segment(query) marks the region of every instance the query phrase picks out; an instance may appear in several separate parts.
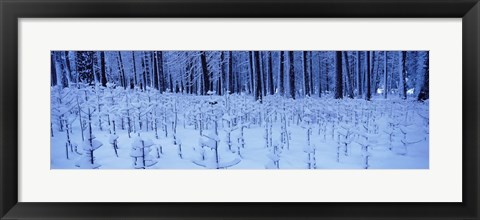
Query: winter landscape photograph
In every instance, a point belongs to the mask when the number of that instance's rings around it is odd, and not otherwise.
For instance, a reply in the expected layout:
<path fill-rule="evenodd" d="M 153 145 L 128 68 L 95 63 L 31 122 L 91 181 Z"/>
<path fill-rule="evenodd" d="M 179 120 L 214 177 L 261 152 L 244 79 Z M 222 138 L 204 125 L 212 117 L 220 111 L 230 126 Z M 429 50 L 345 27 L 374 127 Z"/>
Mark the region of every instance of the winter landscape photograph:
<path fill-rule="evenodd" d="M 268 51 L 51 51 L 50 118 L 50 169 L 429 169 L 429 51 Z"/>

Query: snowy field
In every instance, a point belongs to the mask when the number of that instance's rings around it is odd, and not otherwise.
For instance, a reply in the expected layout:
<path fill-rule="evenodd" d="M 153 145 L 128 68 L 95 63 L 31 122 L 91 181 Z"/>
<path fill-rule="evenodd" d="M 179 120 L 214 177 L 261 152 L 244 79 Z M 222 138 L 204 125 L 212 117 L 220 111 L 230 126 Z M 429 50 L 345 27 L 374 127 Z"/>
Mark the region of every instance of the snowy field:
<path fill-rule="evenodd" d="M 385 100 L 380 96 L 373 96 L 371 101 L 360 99 L 335 99 L 327 97 L 305 97 L 294 99 L 285 98 L 278 95 L 265 96 L 262 102 L 249 95 L 237 94 L 219 96 L 213 93 L 204 96 L 184 94 L 160 93 L 153 89 L 146 91 L 124 89 L 110 85 L 106 87 L 99 86 L 83 88 L 68 87 L 63 89 L 59 86 L 52 87 L 51 96 L 52 107 L 51 130 L 51 169 L 203 169 L 207 168 L 218 169 L 429 169 L 429 101 L 419 102 L 410 98 L 406 100 L 392 96 Z"/>

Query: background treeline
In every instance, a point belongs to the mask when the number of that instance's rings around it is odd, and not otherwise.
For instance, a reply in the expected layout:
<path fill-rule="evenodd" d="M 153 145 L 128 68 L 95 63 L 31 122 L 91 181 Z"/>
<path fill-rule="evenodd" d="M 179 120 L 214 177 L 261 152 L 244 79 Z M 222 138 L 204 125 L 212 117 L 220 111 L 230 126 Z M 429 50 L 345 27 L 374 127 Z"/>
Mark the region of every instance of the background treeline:
<path fill-rule="evenodd" d="M 405 98 L 412 97 L 420 101 L 429 99 L 429 51 L 424 51 L 51 51 L 51 86 L 61 85 L 65 87 L 95 84 L 105 86 L 109 83 L 128 89 L 137 89 L 144 91 L 149 87 L 164 92 L 204 95 L 215 93 L 219 95 L 226 93 L 244 93 L 253 95 L 256 99 L 262 101 L 262 97 L 275 94 L 294 99 L 306 96 L 331 96 L 335 98 L 361 98 L 369 100 L 374 96 L 388 97 L 393 96 Z"/>

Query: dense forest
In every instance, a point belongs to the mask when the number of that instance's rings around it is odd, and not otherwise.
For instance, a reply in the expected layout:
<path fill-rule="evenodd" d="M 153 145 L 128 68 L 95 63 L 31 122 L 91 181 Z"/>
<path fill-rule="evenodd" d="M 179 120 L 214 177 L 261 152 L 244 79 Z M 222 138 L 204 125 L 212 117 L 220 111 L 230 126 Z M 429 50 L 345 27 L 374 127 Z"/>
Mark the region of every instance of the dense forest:
<path fill-rule="evenodd" d="M 138 88 L 142 91 L 149 87 L 162 92 L 167 92 L 201 95 L 206 95 L 209 91 L 219 95 L 226 93 L 247 93 L 259 100 L 268 95 L 278 94 L 294 99 L 298 97 L 332 95 L 336 98 L 363 98 L 370 100 L 372 96 L 380 94 L 386 98 L 390 95 L 403 97 L 412 96 L 419 100 L 428 100 L 429 51 L 96 51 L 51 51 L 51 79 L 52 86 L 60 85 L 64 87 L 99 84 L 105 86 L 109 83 L 128 89 Z"/>
<path fill-rule="evenodd" d="M 429 165 L 429 51 L 51 51 L 51 169 L 58 169 L 228 169 L 426 169 Z"/>

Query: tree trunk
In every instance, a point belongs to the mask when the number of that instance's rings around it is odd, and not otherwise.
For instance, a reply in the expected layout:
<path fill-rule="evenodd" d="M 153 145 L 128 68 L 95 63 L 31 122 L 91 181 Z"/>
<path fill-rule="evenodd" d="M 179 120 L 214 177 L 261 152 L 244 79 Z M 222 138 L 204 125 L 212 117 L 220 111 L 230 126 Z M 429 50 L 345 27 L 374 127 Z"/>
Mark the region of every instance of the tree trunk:
<path fill-rule="evenodd" d="M 136 64 L 135 53 L 136 52 L 132 51 L 132 58 L 133 68 L 134 82 L 134 86 L 137 86 L 137 77 Z"/>
<path fill-rule="evenodd" d="M 342 63 L 342 53 L 341 51 L 337 51 L 336 53 L 335 68 L 336 79 L 335 84 L 335 99 L 342 99 L 343 97 L 343 82 Z"/>
<path fill-rule="evenodd" d="M 228 66 L 228 90 L 229 94 L 232 94 L 234 92 L 233 85 L 233 68 L 232 70 L 233 64 L 232 51 L 229 51 Z"/>
<path fill-rule="evenodd" d="M 322 69 L 321 71 L 322 66 L 322 62 L 324 62 L 322 58 L 322 56 L 319 56 L 323 53 L 319 53 L 318 55 L 319 59 L 318 62 L 319 60 L 318 66 L 319 64 L 318 81 L 318 96 L 321 97 L 322 97 L 323 88 L 322 87 Z M 325 70 L 324 73 L 325 75 Z"/>
<path fill-rule="evenodd" d="M 106 66 L 105 59 L 105 53 L 106 52 L 102 51 L 100 53 L 100 58 L 101 74 L 101 83 L 103 87 L 106 87 L 107 81 L 106 75 L 106 71 L 105 64 Z"/>
<path fill-rule="evenodd" d="M 250 84 L 249 89 L 249 93 L 254 94 L 254 71 L 253 60 L 252 56 L 253 58 L 253 54 L 250 50 L 248 54 L 250 69 L 250 75 L 249 80 Z"/>
<path fill-rule="evenodd" d="M 207 63 L 206 58 L 206 52 L 202 51 L 201 53 L 200 51 L 200 56 L 202 69 L 203 77 L 203 88 L 202 95 L 206 95 L 210 89 L 210 75 L 208 71 Z"/>
<path fill-rule="evenodd" d="M 309 53 L 309 80 L 308 84 L 309 82 L 309 87 L 310 89 L 309 94 L 313 94 L 314 93 L 313 74 L 313 55 L 311 50 Z"/>
<path fill-rule="evenodd" d="M 158 61 L 158 56 L 156 51 L 154 51 L 153 54 L 153 84 L 155 89 L 158 90 L 159 90 L 159 86 L 158 73 L 158 64 L 157 59 Z"/>
<path fill-rule="evenodd" d="M 262 103 L 262 90 L 261 77 L 260 64 L 260 60 L 259 56 L 260 56 L 258 51 L 254 51 L 253 53 L 254 57 L 255 67 L 255 78 L 256 82 L 255 97 L 256 100 L 260 100 L 260 103 Z"/>
<path fill-rule="evenodd" d="M 280 51 L 280 55 L 279 72 L 279 80 L 278 87 L 280 95 L 283 96 L 284 94 L 284 52 L 282 51 Z"/>
<path fill-rule="evenodd" d="M 155 73 L 159 75 L 157 76 L 158 82 L 158 88 L 160 92 L 165 92 L 166 90 L 166 83 L 165 76 L 163 68 L 163 52 L 161 51 L 157 51 L 157 71 L 159 72 Z"/>
<path fill-rule="evenodd" d="M 143 91 L 146 91 L 147 81 L 147 75 L 149 71 L 149 68 L 147 63 L 145 62 L 147 61 L 146 57 L 146 53 L 144 52 L 143 51 L 142 62 L 142 75 L 143 85 L 141 82 L 141 87 Z"/>
<path fill-rule="evenodd" d="M 429 99 L 429 54 L 427 54 L 427 56 L 425 60 L 424 61 L 424 67 L 423 65 L 424 73 L 424 78 L 423 83 L 417 98 L 418 101 L 424 101 L 428 99 Z"/>
<path fill-rule="evenodd" d="M 388 91 L 389 87 L 388 89 L 388 79 L 387 64 L 388 66 L 387 57 L 387 51 L 385 51 L 384 54 L 384 98 L 387 99 Z"/>
<path fill-rule="evenodd" d="M 309 79 L 307 63 L 307 51 L 303 51 L 303 64 L 304 82 L 304 95 L 306 96 L 310 96 L 310 92 L 309 83 L 310 79 Z"/>
<path fill-rule="evenodd" d="M 56 62 L 55 56 L 54 53 L 56 53 L 52 51 L 51 54 L 51 69 L 50 67 L 51 71 L 51 86 L 56 86 L 58 84 L 57 79 Z"/>
<path fill-rule="evenodd" d="M 225 60 L 225 56 L 224 53 L 226 53 L 222 51 L 220 55 L 220 77 L 221 78 L 217 79 L 217 87 L 218 95 L 222 96 L 221 95 L 223 94 L 223 90 L 225 86 L 223 82 L 226 77 L 225 65 L 224 60 Z"/>
<path fill-rule="evenodd" d="M 125 76 L 124 67 L 121 55 L 121 53 L 122 52 L 118 51 L 118 55 L 119 67 L 120 77 L 121 85 L 125 90 L 126 88 L 126 81 Z"/>
<path fill-rule="evenodd" d="M 294 59 L 294 55 L 293 51 L 289 51 L 288 53 L 289 59 L 289 85 L 290 97 L 294 99 L 295 99 L 296 92 L 295 89 L 295 80 Z"/>
<path fill-rule="evenodd" d="M 407 75 L 406 68 L 406 51 L 402 51 L 402 61 L 401 59 L 402 65 L 401 63 L 402 69 L 401 73 L 402 81 L 402 85 L 403 97 L 401 98 L 406 99 L 407 97 L 407 93 L 406 76 Z"/>
<path fill-rule="evenodd" d="M 357 66 L 356 70 L 357 80 L 357 88 L 358 96 L 361 97 L 362 95 L 362 75 L 361 66 L 360 57 L 360 53 L 358 50 L 356 53 L 357 60 L 356 61 Z"/>
<path fill-rule="evenodd" d="M 325 61 L 325 69 L 326 73 L 325 71 L 326 82 L 325 80 L 326 84 L 326 91 L 329 92 L 330 92 L 330 87 L 329 72 L 329 63 L 327 59 L 330 57 L 328 56 L 330 55 L 326 54 Z"/>
<path fill-rule="evenodd" d="M 64 52 L 65 60 L 65 65 L 68 71 L 68 79 L 69 83 L 70 83 L 73 77 L 72 74 L 72 69 L 70 63 L 69 52 L 67 51 Z"/>
<path fill-rule="evenodd" d="M 346 79 L 348 87 L 344 89 L 347 89 L 346 94 L 347 94 L 349 98 L 354 98 L 353 91 L 353 83 L 352 76 L 351 71 L 352 73 L 350 66 L 348 58 L 348 53 L 346 52 L 342 52 L 344 53 L 346 69 L 345 67 L 346 72 L 345 75 L 346 75 Z"/>
<path fill-rule="evenodd" d="M 367 91 L 366 96 L 366 100 L 369 101 L 371 100 L 371 59 L 370 55 L 371 53 L 372 52 L 368 51 L 366 53 L 366 63 L 367 67 L 366 76 L 366 89 Z"/>
<path fill-rule="evenodd" d="M 268 52 L 268 87 L 269 95 L 273 95 L 274 94 L 273 77 L 272 56 L 271 52 Z"/>

